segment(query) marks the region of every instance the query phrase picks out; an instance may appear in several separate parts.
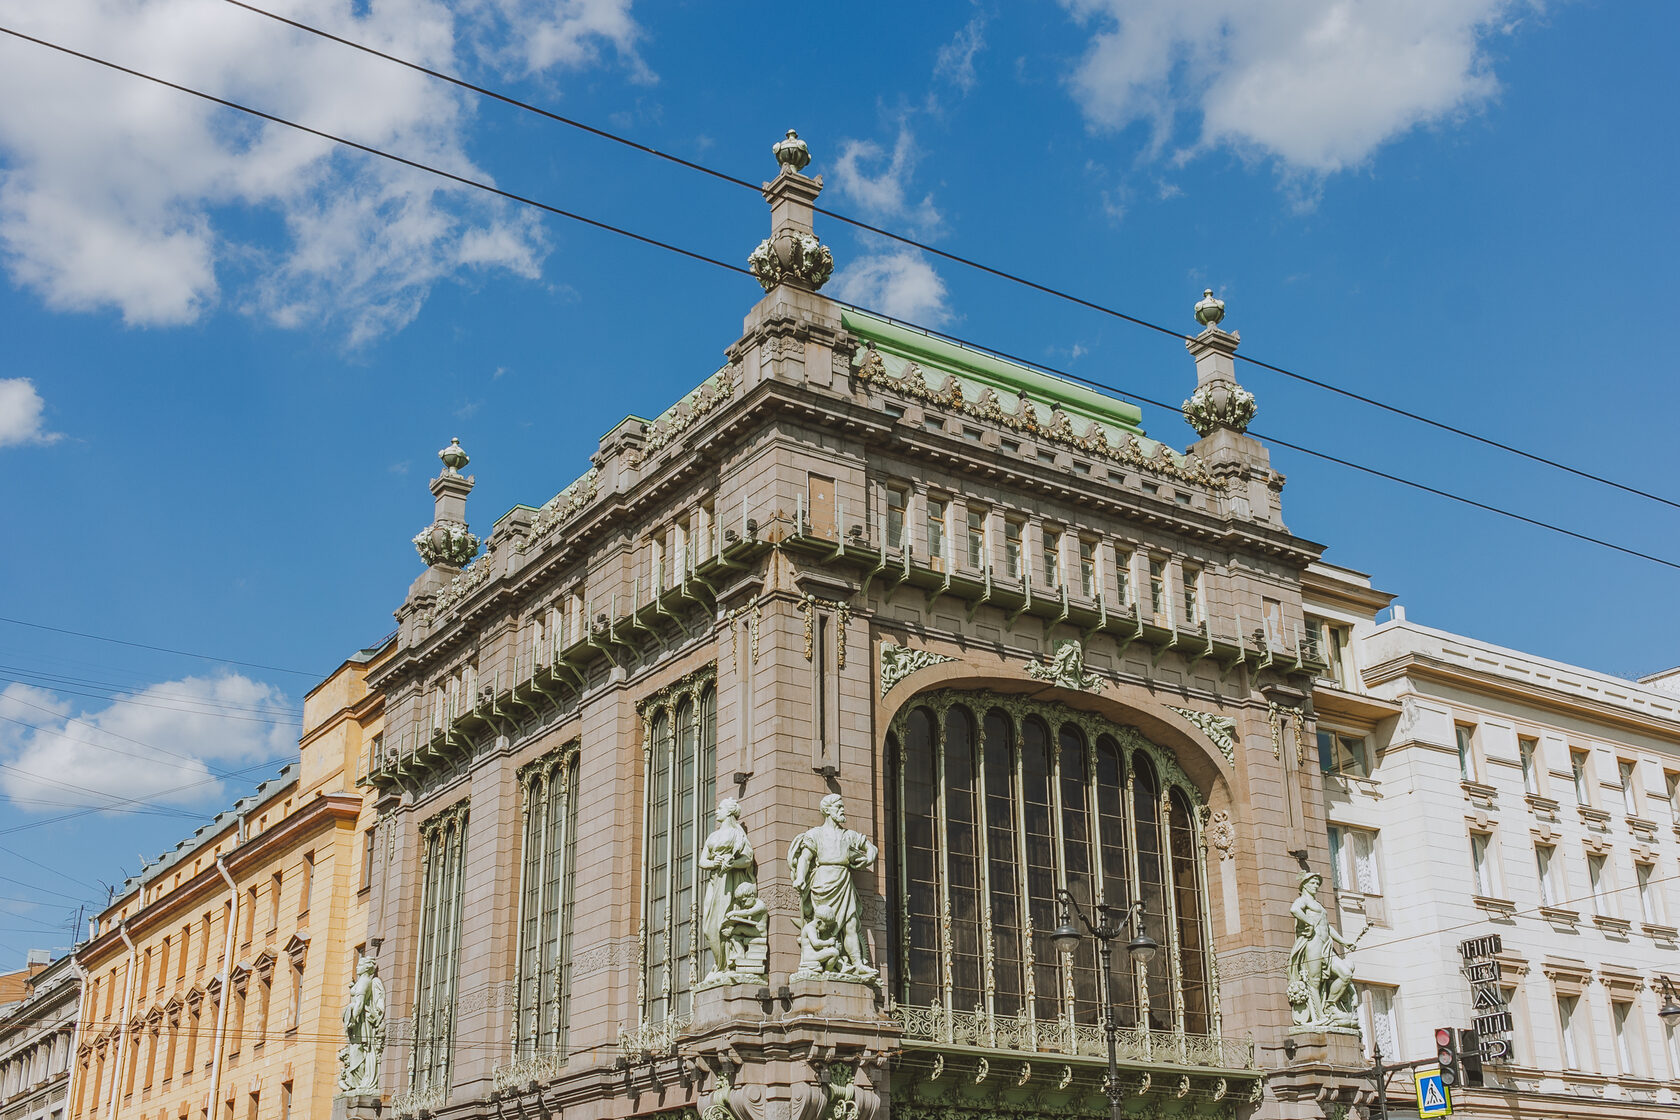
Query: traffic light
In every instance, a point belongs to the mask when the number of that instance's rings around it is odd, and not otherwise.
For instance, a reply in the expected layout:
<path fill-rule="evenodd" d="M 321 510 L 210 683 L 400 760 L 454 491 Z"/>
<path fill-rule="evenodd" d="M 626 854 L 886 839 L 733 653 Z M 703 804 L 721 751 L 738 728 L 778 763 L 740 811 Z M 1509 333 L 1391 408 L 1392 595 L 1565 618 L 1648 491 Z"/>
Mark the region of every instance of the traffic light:
<path fill-rule="evenodd" d="M 1461 1028 L 1458 1032 L 1458 1047 L 1464 1074 L 1463 1085 L 1467 1087 L 1481 1087 L 1485 1084 L 1483 1072 L 1480 1035 L 1474 1028 Z"/>
<path fill-rule="evenodd" d="M 1458 1087 L 1464 1083 L 1457 1031 L 1451 1027 L 1436 1028 L 1434 1033 L 1437 1050 L 1437 1061 L 1440 1068 L 1444 1085 L 1450 1088 Z"/>

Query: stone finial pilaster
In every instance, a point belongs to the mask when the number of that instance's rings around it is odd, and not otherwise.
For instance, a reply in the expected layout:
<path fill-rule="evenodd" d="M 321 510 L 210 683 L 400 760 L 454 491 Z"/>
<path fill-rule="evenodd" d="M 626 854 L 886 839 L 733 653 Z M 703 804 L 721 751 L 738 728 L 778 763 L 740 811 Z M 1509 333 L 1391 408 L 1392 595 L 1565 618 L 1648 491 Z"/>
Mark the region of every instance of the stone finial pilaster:
<path fill-rule="evenodd" d="M 832 252 L 815 237 L 813 222 L 813 207 L 823 185 L 821 176 L 807 177 L 802 172 L 811 159 L 808 147 L 791 128 L 784 139 L 772 146 L 780 170 L 774 180 L 763 185 L 763 197 L 771 204 L 772 232 L 748 257 L 748 267 L 766 292 L 785 282 L 816 291 L 833 275 L 834 263 Z"/>
<path fill-rule="evenodd" d="M 1189 399 L 1183 402 L 1183 415 L 1200 436 L 1206 437 L 1220 428 L 1243 434 L 1257 411 L 1253 394 L 1238 384 L 1234 370 L 1234 353 L 1240 343 L 1240 333 L 1223 331 L 1219 326 L 1225 314 L 1225 302 L 1214 297 L 1211 289 L 1205 289 L 1202 300 L 1195 305 L 1195 317 L 1204 330 L 1185 343 L 1197 365 L 1197 387 Z"/>
<path fill-rule="evenodd" d="M 477 552 L 480 541 L 469 529 L 466 519 L 466 499 L 476 480 L 471 476 L 464 476 L 459 472 L 470 460 L 457 438 L 437 454 L 444 465 L 443 471 L 428 484 L 434 498 L 434 518 L 431 525 L 412 539 L 421 558 L 428 566 L 458 568 L 465 566 Z"/>

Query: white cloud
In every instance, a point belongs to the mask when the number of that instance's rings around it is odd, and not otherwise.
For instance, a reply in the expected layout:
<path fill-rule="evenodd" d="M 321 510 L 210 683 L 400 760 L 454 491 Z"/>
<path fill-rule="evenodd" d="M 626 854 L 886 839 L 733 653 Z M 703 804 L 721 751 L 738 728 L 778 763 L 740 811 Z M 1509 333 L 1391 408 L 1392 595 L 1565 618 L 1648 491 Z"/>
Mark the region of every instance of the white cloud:
<path fill-rule="evenodd" d="M 931 327 L 941 326 L 951 319 L 945 283 L 920 252 L 906 248 L 866 255 L 838 271 L 833 281 L 835 295 L 841 300 L 912 322 Z"/>
<path fill-rule="evenodd" d="M 910 222 L 923 237 L 938 233 L 942 220 L 930 193 L 913 202 L 910 183 L 918 161 L 917 141 L 907 123 L 901 121 L 891 155 L 873 140 L 847 140 L 833 170 L 834 186 L 842 195 L 856 203 L 872 218 L 878 220 L 904 220 Z"/>
<path fill-rule="evenodd" d="M 0 379 L 0 448 L 29 444 L 51 443 L 61 438 L 60 434 L 47 431 L 43 424 L 44 402 L 30 379 L 26 378 Z"/>
<path fill-rule="evenodd" d="M 210 771 L 235 769 L 295 752 L 298 727 L 290 701 L 275 687 L 236 674 L 208 678 L 189 677 L 121 695 L 106 706 L 77 710 L 69 700 L 43 689 L 12 682 L 0 694 L 0 762 L 0 790 L 22 808 L 35 809 L 37 802 L 123 808 L 136 799 L 180 806 L 218 804 L 234 794 Z"/>
<path fill-rule="evenodd" d="M 11 38 L 0 43 L 0 255 L 12 277 L 59 310 L 114 310 L 133 327 L 190 324 L 224 303 L 289 328 L 332 326 L 357 343 L 406 325 L 439 279 L 490 270 L 535 277 L 546 245 L 533 216 L 483 194 Z M 28 33 L 467 176 L 488 179 L 465 152 L 473 105 L 466 95 L 407 70 L 210 0 L 61 0 L 52 4 L 7 4 L 7 22 Z M 295 0 L 287 15 L 437 69 L 458 70 L 467 54 L 501 74 L 594 65 L 608 48 L 639 72 L 629 0 L 564 0 L 536 5 L 534 0 L 474 0 L 455 12 L 442 0 L 387 0 L 371 5 L 335 0 Z"/>
<path fill-rule="evenodd" d="M 1323 176 L 1362 163 L 1377 148 L 1417 126 L 1449 119 L 1485 103 L 1499 88 L 1482 44 L 1488 35 L 1508 29 L 1501 22 L 1516 0 L 1299 0 L 1279 4 L 1237 0 L 1063 0 L 1077 18 L 1097 26 L 1092 42 L 1070 83 L 1090 125 L 1113 131 L 1141 121 L 1151 128 L 1153 155 L 1173 144 L 1180 116 L 1200 114 L 1200 131 L 1182 158 L 1219 146 L 1275 158 L 1287 173 Z"/>
<path fill-rule="evenodd" d="M 966 93 L 972 90 L 976 82 L 974 62 L 976 56 L 985 46 L 984 33 L 987 16 L 983 13 L 975 16 L 957 32 L 952 41 L 942 46 L 936 57 L 935 77 L 944 79 Z"/>

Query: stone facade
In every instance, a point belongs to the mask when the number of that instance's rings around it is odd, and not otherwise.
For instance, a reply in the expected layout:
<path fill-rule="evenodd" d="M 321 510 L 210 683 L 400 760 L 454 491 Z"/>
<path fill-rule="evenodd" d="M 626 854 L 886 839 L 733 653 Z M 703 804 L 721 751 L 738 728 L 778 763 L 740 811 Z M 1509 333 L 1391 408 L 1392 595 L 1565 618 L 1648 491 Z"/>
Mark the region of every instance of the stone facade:
<path fill-rule="evenodd" d="M 367 884 L 372 874 L 374 809 L 358 788 L 383 724 L 382 697 L 369 693 L 364 680 L 382 652 L 368 649 L 350 660 L 306 697 L 299 759 L 122 886 L 75 956 L 86 975 L 69 1116 L 76 1119 L 288 1120 L 332 1115 L 341 1028 L 339 1017 L 367 921 Z"/>
<path fill-rule="evenodd" d="M 950 958 L 954 917 L 912 928 L 901 817 L 915 709 L 970 697 L 1025 725 L 1043 713 L 1137 747 L 1138 786 L 1161 777 L 1159 804 L 1139 795 L 1125 825 L 1164 838 L 1173 812 L 1173 921 L 1145 915 L 1162 951 L 1121 1037 L 1120 1094 L 1130 1115 L 1332 1116 L 1360 1096 L 1356 1035 L 1292 1031 L 1285 973 L 1296 931 L 1289 911 L 1303 867 L 1327 868 L 1326 825 L 1307 705 L 1320 654 L 1303 626 L 1301 579 L 1321 549 L 1289 533 L 1266 449 L 1243 431 L 1252 403 L 1231 368 L 1238 339 L 1210 315 L 1193 343 L 1200 437 L 1183 452 L 1144 435 L 1130 406 L 1057 378 L 847 309 L 818 294 L 810 210 L 821 184 L 779 153 L 770 238 L 755 252 L 766 289 L 718 371 L 655 420 L 627 419 L 602 438 L 587 471 L 548 502 L 503 515 L 472 562 L 433 547 L 401 607 L 395 649 L 368 678 L 384 699 L 388 731 L 371 774 L 384 831 L 368 933 L 390 991 L 387 1115 L 624 1117 L 677 1111 L 768 1120 L 1104 1110 L 1105 1045 L 1071 964 L 1058 974 L 1043 921 L 1024 938 L 1052 1003 L 1081 1011 L 1001 1014 L 991 946 L 979 1007 L 946 993 L 936 1007 L 908 1002 L 910 941 Z M 799 978 L 801 905 L 785 855 L 832 792 L 882 855 L 858 876 L 864 932 L 879 984 Z M 768 983 L 694 989 L 703 969 L 696 878 L 685 857 L 723 796 L 738 797 L 769 916 Z M 467 525 L 464 454 L 433 481 L 434 527 Z M 1090 793 L 1097 811 L 1113 793 L 1099 776 Z M 1154 979 L 1195 976 L 1198 995 Z"/>
<path fill-rule="evenodd" d="M 1489 1036 L 1510 1043 L 1509 1059 L 1482 1063 L 1484 1085 L 1454 1093 L 1455 1116 L 1647 1117 L 1671 1115 L 1680 1098 L 1680 1040 L 1659 1014 L 1680 945 L 1674 889 L 1680 843 L 1680 698 L 1669 692 L 1418 625 L 1398 609 L 1380 626 L 1374 619 L 1390 600 L 1357 574 L 1316 564 L 1308 571 L 1307 605 L 1334 660 L 1314 689 L 1325 803 L 1333 836 L 1335 894 L 1344 933 L 1371 927 L 1354 956 L 1365 1032 L 1391 1062 L 1432 1056 L 1435 1027 L 1468 1028 L 1477 1017 L 1509 1011 L 1512 1028 Z M 1502 1002 L 1475 1007 L 1459 950 L 1462 941 L 1499 936 L 1495 967 L 1482 969 Z M 1411 1096 L 1409 1078 L 1395 1078 L 1396 1097 Z"/>
<path fill-rule="evenodd" d="M 22 981 L 18 998 L 0 1007 L 0 1117 L 4 1120 L 62 1120 L 66 1114 L 71 1066 L 78 1021 L 80 978 L 73 959 L 67 956 L 48 963 L 43 949 L 37 962 L 32 952 L 30 965 L 21 973 L 3 979 Z"/>

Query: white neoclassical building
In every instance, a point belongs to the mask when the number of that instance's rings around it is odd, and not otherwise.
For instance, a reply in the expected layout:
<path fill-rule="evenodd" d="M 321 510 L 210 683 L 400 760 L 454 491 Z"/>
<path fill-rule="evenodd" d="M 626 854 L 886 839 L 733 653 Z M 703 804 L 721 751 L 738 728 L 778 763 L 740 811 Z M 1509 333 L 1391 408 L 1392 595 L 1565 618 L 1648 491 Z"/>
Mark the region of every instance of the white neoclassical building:
<path fill-rule="evenodd" d="M 1322 642 L 1329 668 L 1313 693 L 1332 865 L 1328 870 L 1344 936 L 1370 925 L 1353 954 L 1368 1055 L 1374 1040 L 1390 1061 L 1429 1057 L 1437 1026 L 1470 1027 L 1476 1017 L 1503 1012 L 1490 994 L 1476 1010 L 1460 950 L 1464 941 L 1498 935 L 1497 965 L 1480 969 L 1509 1012 L 1509 1060 L 1484 1064 L 1484 1085 L 1457 1093 L 1455 1116 L 1671 1116 L 1680 1100 L 1680 1038 L 1659 1016 L 1668 979 L 1680 971 L 1680 702 L 1663 675 L 1631 682 L 1417 624 L 1359 573 L 1315 563 L 1304 584 L 1305 609 Z M 1410 1080 L 1396 1076 L 1392 1087 L 1403 1096 Z"/>

